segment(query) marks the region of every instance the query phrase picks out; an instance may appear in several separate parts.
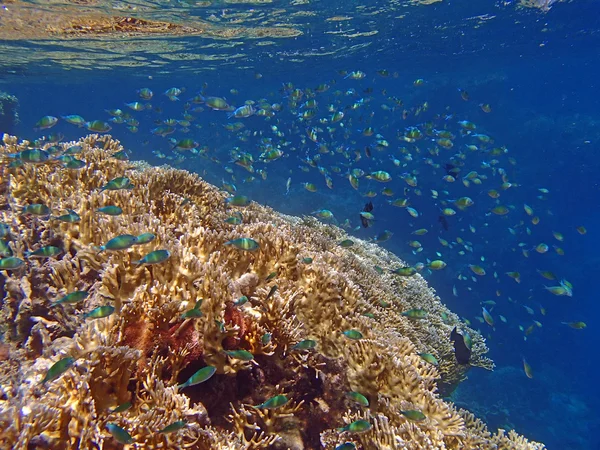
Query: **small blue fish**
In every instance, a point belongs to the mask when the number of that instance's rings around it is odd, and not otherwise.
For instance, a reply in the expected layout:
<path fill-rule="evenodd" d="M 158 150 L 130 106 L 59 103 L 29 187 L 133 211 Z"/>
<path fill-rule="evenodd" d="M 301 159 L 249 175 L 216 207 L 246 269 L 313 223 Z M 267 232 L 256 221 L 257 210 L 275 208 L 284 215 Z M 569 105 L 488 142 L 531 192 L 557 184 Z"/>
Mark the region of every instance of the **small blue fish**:
<path fill-rule="evenodd" d="M 160 250 L 156 250 L 151 252 L 146 255 L 141 259 L 137 261 L 131 262 L 135 265 L 149 265 L 158 264 L 163 262 L 167 260 L 171 255 L 169 251 L 164 249 Z"/>
<path fill-rule="evenodd" d="M 24 255 L 29 258 L 47 258 L 57 256 L 63 252 L 61 248 L 53 246 L 46 246 L 33 251 L 28 251 L 24 252 Z"/>
<path fill-rule="evenodd" d="M 42 384 L 53 381 L 60 377 L 64 373 L 71 367 L 72 367 L 76 360 L 72 357 L 65 357 L 60 360 L 54 364 L 50 367 L 41 383 Z"/>
<path fill-rule="evenodd" d="M 121 235 L 114 238 L 110 240 L 105 244 L 99 247 L 99 251 L 109 250 L 112 251 L 123 250 L 127 249 L 131 247 L 137 243 L 137 237 L 129 234 L 124 234 L 126 235 Z"/>
<path fill-rule="evenodd" d="M 71 209 L 67 209 L 67 214 L 61 215 L 62 216 L 53 217 L 52 219 L 67 223 L 75 223 L 80 222 L 81 218 L 75 211 Z"/>
<path fill-rule="evenodd" d="M 213 366 L 206 366 L 198 371 L 190 377 L 187 381 L 182 384 L 178 385 L 178 389 L 181 389 L 196 385 L 204 382 L 211 378 L 216 372 L 216 368 Z"/>
<path fill-rule="evenodd" d="M 258 242 L 250 238 L 238 238 L 240 239 L 231 240 L 224 243 L 224 245 L 231 245 L 239 249 L 252 252 L 257 250 L 261 247 Z"/>
<path fill-rule="evenodd" d="M 116 309 L 112 306 L 108 305 L 102 305 L 104 306 L 100 306 L 85 314 L 84 313 L 84 318 L 90 318 L 95 319 L 107 317 L 111 315 L 115 310 Z"/>
<path fill-rule="evenodd" d="M 131 435 L 125 430 L 119 426 L 110 422 L 106 427 L 116 441 L 122 444 L 132 444 L 134 441 Z"/>
<path fill-rule="evenodd" d="M 127 410 L 132 407 L 132 403 L 130 402 L 126 402 L 117 406 L 109 412 L 112 414 L 123 412 Z"/>
<path fill-rule="evenodd" d="M 137 236 L 137 241 L 136 245 L 141 245 L 149 243 L 155 240 L 156 236 L 155 234 L 151 233 L 143 233 Z"/>
<path fill-rule="evenodd" d="M 113 179 L 108 182 L 101 188 L 101 192 L 108 190 L 114 191 L 115 190 L 127 189 L 131 189 L 135 186 L 131 182 L 131 180 L 127 177 L 120 177 Z"/>
<path fill-rule="evenodd" d="M 55 306 L 61 304 L 74 304 L 79 302 L 87 298 L 89 294 L 88 291 L 75 291 L 64 296 L 59 300 L 53 303 L 51 306 Z"/>
<path fill-rule="evenodd" d="M 13 270 L 17 269 L 21 267 L 25 264 L 25 261 L 16 257 L 9 256 L 11 257 L 9 257 L 4 258 L 0 259 L 0 271 L 3 270 Z"/>
<path fill-rule="evenodd" d="M 187 422 L 182 420 L 171 423 L 159 431 L 158 432 L 163 434 L 175 432 L 187 426 Z"/>
<path fill-rule="evenodd" d="M 115 205 L 109 205 L 107 206 L 101 207 L 96 209 L 96 213 L 97 212 L 112 216 L 117 216 L 122 214 L 123 210 L 119 207 Z"/>
<path fill-rule="evenodd" d="M 51 209 L 45 205 L 43 204 L 31 204 L 26 206 L 25 206 L 22 211 L 23 214 L 28 214 L 42 217 L 51 215 Z"/>
<path fill-rule="evenodd" d="M 260 409 L 275 409 L 280 407 L 288 403 L 289 399 L 284 395 L 278 395 L 269 399 L 263 403 L 255 407 L 255 408 Z"/>
<path fill-rule="evenodd" d="M 310 339 L 306 339 L 306 340 L 301 341 L 291 347 L 291 350 L 307 350 L 314 349 L 316 346 L 316 341 Z"/>

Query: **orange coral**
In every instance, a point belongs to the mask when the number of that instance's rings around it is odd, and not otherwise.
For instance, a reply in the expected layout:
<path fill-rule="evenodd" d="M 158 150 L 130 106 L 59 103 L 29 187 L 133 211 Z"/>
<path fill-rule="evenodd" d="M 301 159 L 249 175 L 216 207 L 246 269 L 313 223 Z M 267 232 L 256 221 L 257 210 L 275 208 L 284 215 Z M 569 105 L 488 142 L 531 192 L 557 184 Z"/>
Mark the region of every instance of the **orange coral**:
<path fill-rule="evenodd" d="M 227 336 L 223 341 L 223 347 L 230 350 L 231 349 L 239 348 L 239 346 L 251 325 L 249 318 L 245 316 L 241 310 L 232 303 L 227 303 L 224 314 L 224 321 L 226 325 L 239 328 L 238 329 L 237 335 Z"/>

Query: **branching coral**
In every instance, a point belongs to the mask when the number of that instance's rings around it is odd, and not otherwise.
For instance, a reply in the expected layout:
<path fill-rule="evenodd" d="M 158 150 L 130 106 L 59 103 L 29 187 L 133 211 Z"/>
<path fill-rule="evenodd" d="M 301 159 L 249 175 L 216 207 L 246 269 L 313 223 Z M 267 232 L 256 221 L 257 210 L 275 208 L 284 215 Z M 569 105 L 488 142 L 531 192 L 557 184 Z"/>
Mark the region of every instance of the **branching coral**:
<path fill-rule="evenodd" d="M 244 207 L 242 225 L 230 225 L 224 221 L 238 207 L 225 202 L 226 195 L 188 172 L 128 163 L 111 157 L 122 148 L 111 137 L 90 135 L 80 141 L 85 168 L 72 171 L 55 162 L 6 169 L 2 172 L 10 200 L 0 217 L 11 229 L 11 250 L 26 262 L 22 268 L 3 272 L 0 315 L 7 325 L 7 356 L 0 363 L 0 420 L 2 448 L 25 448 L 34 445 L 56 448 L 112 448 L 116 442 L 106 425 L 113 424 L 128 432 L 138 448 L 331 448 L 349 440 L 365 448 L 463 449 L 492 448 L 539 449 L 543 446 L 529 442 L 513 433 L 492 435 L 478 420 L 439 398 L 439 388 L 452 390 L 472 365 L 492 369 L 483 338 L 447 309 L 419 275 L 400 279 L 387 270 L 376 272 L 375 265 L 392 270 L 403 262 L 376 245 L 357 240 L 350 250 L 337 245 L 344 231 L 315 221 L 284 216 L 256 204 Z M 448 336 L 455 325 L 468 330 L 474 340 L 470 365 L 458 365 Z M 71 223 L 23 214 L 22 207 L 35 203 L 47 204 L 55 217 L 69 208 L 77 211 L 81 220 Z M 99 248 L 116 236 L 154 233 L 154 241 L 113 251 Z M 58 257 L 33 260 L 26 257 L 26 250 L 52 244 L 63 249 Z M 168 249 L 170 258 L 158 265 L 132 264 L 154 249 Z M 39 384 L 51 366 L 67 356 L 75 360 L 57 379 Z M 6 135 L 0 153 L 5 162 L 28 145 Z M 53 305 L 57 300 L 78 289 L 89 293 L 80 303 Z M 254 239 L 260 247 L 250 252 L 224 243 L 243 237 Z M 338 429 L 357 420 L 369 421 L 370 428 L 359 434 Z M 94 209 L 113 203 L 124 209 L 121 216 L 101 216 Z M 117 177 L 128 177 L 127 189 L 111 190 L 101 188 Z M 110 315 L 97 319 L 86 316 L 94 307 L 111 305 Z M 427 310 L 426 319 L 411 319 L 400 314 L 413 307 Z M 351 390 L 363 394 L 370 406 L 360 406 L 346 396 Z M 440 363 L 436 368 L 418 356 L 419 352 L 433 353 Z M 406 417 L 404 410 L 419 411 L 426 418 L 414 422 Z M 286 401 L 275 405 L 264 403 L 284 392 Z M 179 424 L 172 433 L 160 432 L 172 423 Z M 196 379 L 194 374 L 211 372 L 207 379 Z M 131 407 L 113 413 L 114 408 L 129 403 Z M 59 144 L 62 151 L 75 143 Z"/>

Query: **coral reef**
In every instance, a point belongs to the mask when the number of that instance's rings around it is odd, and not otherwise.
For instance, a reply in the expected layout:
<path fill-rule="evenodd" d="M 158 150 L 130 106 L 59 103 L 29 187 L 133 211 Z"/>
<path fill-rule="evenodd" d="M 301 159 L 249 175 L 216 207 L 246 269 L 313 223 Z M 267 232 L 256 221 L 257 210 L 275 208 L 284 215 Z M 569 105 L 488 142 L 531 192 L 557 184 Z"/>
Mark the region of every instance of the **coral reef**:
<path fill-rule="evenodd" d="M 5 134 L 0 153 L 3 163 L 0 184 L 4 193 L 0 217 L 12 255 L 25 263 L 0 274 L 0 312 L 5 344 L 0 361 L 0 448 L 117 448 L 119 439 L 134 442 L 136 448 L 242 449 L 247 448 L 332 449 L 346 441 L 364 449 L 540 449 L 545 448 L 512 432 L 492 434 L 474 416 L 441 399 L 438 390 L 452 391 L 471 366 L 493 369 L 483 338 L 447 309 L 419 275 L 400 277 L 390 272 L 404 263 L 377 245 L 358 240 L 348 249 L 336 244 L 346 236 L 341 229 L 307 218 L 287 217 L 255 203 L 243 207 L 227 201 L 227 195 L 190 173 L 165 167 L 155 168 L 114 157 L 123 147 L 109 136 L 90 135 L 77 142 L 56 145 L 55 156 L 43 163 L 16 163 L 9 155 L 24 151 L 29 145 Z M 455 360 L 449 336 L 455 326 L 470 332 L 473 341 L 471 365 L 460 366 Z M 76 170 L 65 168 L 58 156 L 77 143 L 86 167 Z M 106 243 L 116 236 L 154 233 L 155 239 L 114 249 Z M 169 258 L 152 265 L 135 263 L 156 249 L 167 249 Z M 51 245 L 63 250 L 57 257 L 33 258 L 28 252 Z M 123 215 L 103 216 L 94 209 L 111 204 L 121 206 Z M 400 314 L 415 307 L 427 311 L 426 319 L 411 319 Z M 86 291 L 88 296 L 79 302 L 67 303 L 64 296 L 75 291 Z M 368 399 L 369 407 L 356 404 L 346 394 L 354 390 Z M 231 225 L 224 221 L 234 210 L 243 216 L 243 224 Z M 49 206 L 52 216 L 32 214 L 34 204 Z M 432 353 L 440 363 L 436 367 L 419 356 L 419 352 Z M 195 378 L 206 365 L 216 369 L 206 380 Z M 56 374 L 56 362 L 73 357 L 72 364 Z M 417 410 L 425 416 L 417 422 L 406 417 L 406 410 Z M 70 210 L 76 211 L 78 220 L 61 220 L 57 217 Z"/>
<path fill-rule="evenodd" d="M 18 115 L 18 100 L 15 96 L 0 90 L 0 131 L 7 133 L 13 133 L 19 120 Z"/>

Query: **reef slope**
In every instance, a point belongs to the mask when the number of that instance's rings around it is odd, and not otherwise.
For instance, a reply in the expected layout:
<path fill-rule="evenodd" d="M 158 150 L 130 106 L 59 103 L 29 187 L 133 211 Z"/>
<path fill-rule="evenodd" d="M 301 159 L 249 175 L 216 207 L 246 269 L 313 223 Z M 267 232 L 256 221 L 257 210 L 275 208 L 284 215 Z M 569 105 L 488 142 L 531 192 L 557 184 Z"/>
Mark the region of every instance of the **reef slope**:
<path fill-rule="evenodd" d="M 253 202 L 245 206 L 193 174 L 165 167 L 154 168 L 122 160 L 122 146 L 109 136 L 90 135 L 77 142 L 44 146 L 53 157 L 43 163 L 10 164 L 28 146 L 5 134 L 0 153 L 2 159 L 0 221 L 7 225 L 4 239 L 13 255 L 25 262 L 20 268 L 0 272 L 0 319 L 5 342 L 0 342 L 0 448 L 107 449 L 120 447 L 114 425 L 127 432 L 137 448 L 243 449 L 248 448 L 333 449 L 346 442 L 363 449 L 544 449 L 511 431 L 491 434 L 480 420 L 439 397 L 462 381 L 470 366 L 492 369 L 484 339 L 446 308 L 420 275 L 400 277 L 390 271 L 404 265 L 397 257 L 376 245 L 355 239 L 350 249 L 337 244 L 347 237 L 342 229 L 307 218 L 285 216 Z M 459 365 L 454 356 L 450 333 L 455 326 L 470 333 L 473 342 L 471 365 Z M 99 248 L 118 235 L 155 234 L 154 240 L 111 251 Z M 189 377 L 205 366 L 213 366 L 217 372 L 203 383 L 177 389 Z M 56 362 L 70 356 L 75 361 L 51 381 L 41 382 Z M 138 263 L 151 250 L 169 250 L 169 258 L 155 264 Z M 62 250 L 58 256 L 35 258 L 30 252 L 50 245 Z M 64 167 L 65 153 L 74 153 L 86 166 L 76 170 Z M 87 297 L 77 303 L 57 302 L 74 291 L 87 291 Z M 124 211 L 115 217 L 96 212 L 96 208 L 116 204 Z M 88 314 L 99 306 L 114 306 L 114 313 L 98 319 Z M 52 209 L 51 217 L 29 213 L 33 204 L 43 204 Z M 415 319 L 400 314 L 413 308 L 427 311 L 425 319 Z M 251 238 L 260 248 L 245 251 L 238 238 Z M 362 406 L 345 394 L 359 391 L 370 405 Z M 419 353 L 432 353 L 440 365 L 429 364 Z M 407 418 L 406 410 L 421 411 L 425 419 Z M 59 219 L 70 209 L 77 213 L 79 220 Z M 176 422 L 180 428 L 168 433 L 163 429 Z M 111 411 L 130 402 L 131 406 L 120 413 Z M 364 431 L 349 425 L 361 419 Z M 280 406 L 267 402 L 278 395 Z M 127 183 L 108 182 L 126 176 Z"/>

